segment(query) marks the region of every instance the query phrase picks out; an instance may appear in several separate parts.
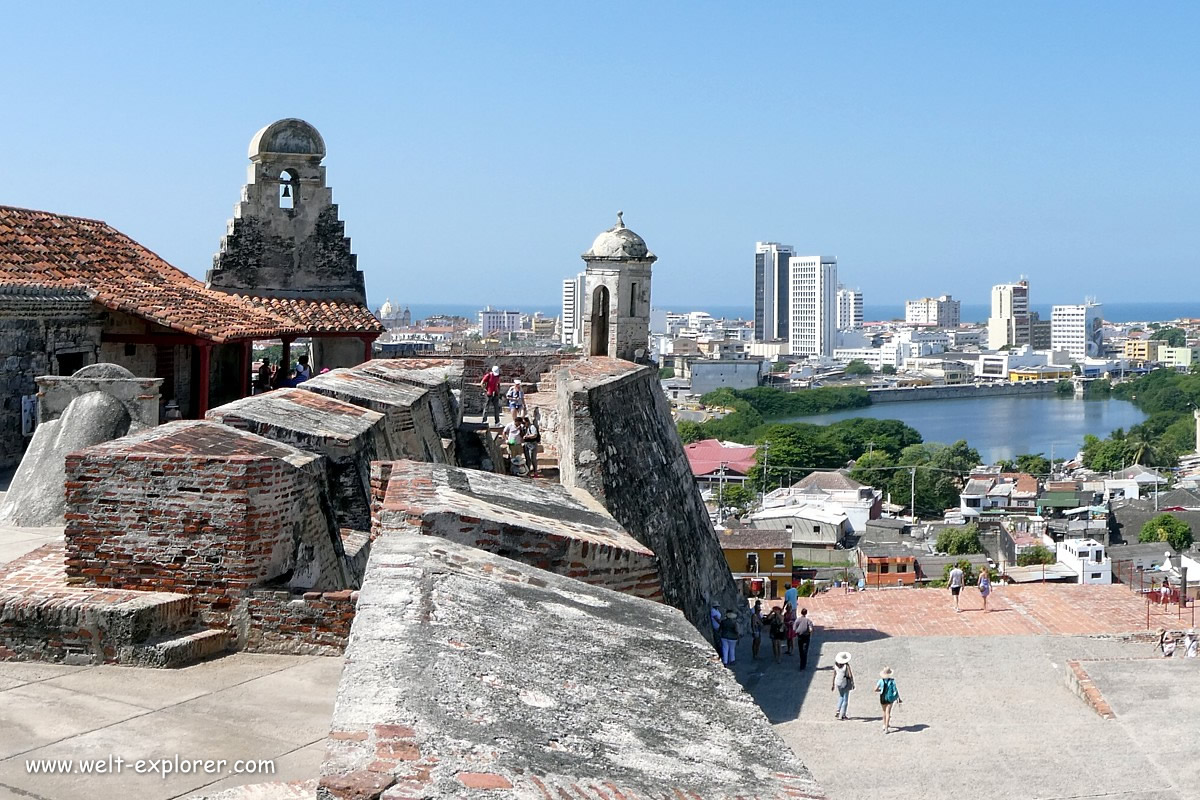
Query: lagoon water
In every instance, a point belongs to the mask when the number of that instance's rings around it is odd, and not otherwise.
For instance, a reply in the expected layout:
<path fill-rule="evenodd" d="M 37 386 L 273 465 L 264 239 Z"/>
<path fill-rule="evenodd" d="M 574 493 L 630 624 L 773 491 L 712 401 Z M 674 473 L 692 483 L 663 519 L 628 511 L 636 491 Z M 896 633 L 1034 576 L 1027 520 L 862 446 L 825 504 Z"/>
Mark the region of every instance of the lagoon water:
<path fill-rule="evenodd" d="M 771 420 L 775 422 L 802 422 L 821 424 L 857 417 L 900 420 L 918 430 L 927 442 L 951 442 L 964 438 L 990 463 L 1025 453 L 1041 453 L 1058 458 L 1072 458 L 1082 445 L 1084 435 L 1089 433 L 1103 438 L 1117 428 L 1127 429 L 1143 420 L 1146 416 L 1130 402 L 1116 399 L 1079 399 L 1054 395 L 1024 395 L 882 403 L 863 408 L 818 415 Z"/>

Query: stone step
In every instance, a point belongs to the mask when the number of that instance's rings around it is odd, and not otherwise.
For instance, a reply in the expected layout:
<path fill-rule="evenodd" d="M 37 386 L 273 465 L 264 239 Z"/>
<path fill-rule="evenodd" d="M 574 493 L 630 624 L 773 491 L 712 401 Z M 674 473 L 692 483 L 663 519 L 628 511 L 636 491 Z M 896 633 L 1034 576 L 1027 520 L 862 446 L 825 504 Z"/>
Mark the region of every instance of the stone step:
<path fill-rule="evenodd" d="M 233 633 L 225 629 L 198 629 L 175 635 L 165 636 L 122 650 L 119 663 L 137 666 L 164 668 L 180 667 L 228 651 L 233 643 Z"/>

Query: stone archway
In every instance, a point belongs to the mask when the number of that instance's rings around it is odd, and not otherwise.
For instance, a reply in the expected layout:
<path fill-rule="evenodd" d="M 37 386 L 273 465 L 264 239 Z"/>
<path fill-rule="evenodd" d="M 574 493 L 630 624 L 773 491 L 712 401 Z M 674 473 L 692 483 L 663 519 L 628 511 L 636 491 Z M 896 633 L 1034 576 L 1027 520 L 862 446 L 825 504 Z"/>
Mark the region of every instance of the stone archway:
<path fill-rule="evenodd" d="M 609 290 L 606 286 L 601 285 L 596 288 L 593 294 L 590 327 L 589 356 L 609 356 L 610 295 Z"/>

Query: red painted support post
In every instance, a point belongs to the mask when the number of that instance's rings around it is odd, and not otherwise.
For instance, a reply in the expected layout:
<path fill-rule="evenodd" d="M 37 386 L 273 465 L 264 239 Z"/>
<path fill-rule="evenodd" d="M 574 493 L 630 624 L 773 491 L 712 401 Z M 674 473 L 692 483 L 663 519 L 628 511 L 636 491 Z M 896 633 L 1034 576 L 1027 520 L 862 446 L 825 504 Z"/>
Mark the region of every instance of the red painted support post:
<path fill-rule="evenodd" d="M 363 337 L 364 349 L 364 362 L 373 360 L 373 347 L 374 337 Z"/>
<path fill-rule="evenodd" d="M 252 341 L 246 341 L 242 343 L 242 347 L 239 358 L 240 378 L 240 397 L 246 397 L 250 395 L 250 388 L 251 384 L 250 373 L 252 354 Z"/>

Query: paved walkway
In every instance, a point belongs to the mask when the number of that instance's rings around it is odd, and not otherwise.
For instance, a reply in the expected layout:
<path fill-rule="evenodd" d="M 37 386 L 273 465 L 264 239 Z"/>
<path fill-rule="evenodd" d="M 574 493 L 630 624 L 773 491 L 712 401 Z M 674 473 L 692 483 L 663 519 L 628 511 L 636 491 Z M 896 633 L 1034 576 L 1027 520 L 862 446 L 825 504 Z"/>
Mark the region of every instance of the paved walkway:
<path fill-rule="evenodd" d="M 999 636 L 864 636 L 860 629 L 818 632 L 810 656 L 810 670 L 801 673 L 795 655 L 776 666 L 768 655 L 758 662 L 751 661 L 748 643 L 743 640 L 735 673 L 783 737 L 814 774 L 832 800 L 955 800 L 977 796 L 1024 800 L 1060 800 L 1103 797 L 1107 800 L 1180 800 L 1200 796 L 1194 742 L 1199 701 L 1173 702 L 1176 691 L 1200 698 L 1200 664 L 1150 658 L 1153 646 L 1092 638 L 1043 635 Z M 1097 664 L 1098 684 L 1117 710 L 1117 720 L 1104 720 L 1067 688 L 1064 671 L 1067 659 L 1139 659 L 1135 662 L 1087 662 L 1089 672 Z M 852 653 L 857 687 L 851 694 L 848 721 L 835 720 L 831 664 L 839 649 Z M 894 733 L 883 735 L 879 702 L 872 690 L 883 666 L 893 667 L 904 703 L 893 714 Z M 1105 669 L 1123 670 L 1115 680 L 1107 681 Z"/>
<path fill-rule="evenodd" d="M 108 666 L 80 667 L 35 663 L 0 662 L 0 800 L 75 800 L 79 798 L 161 800 L 185 796 L 206 785 L 216 789 L 247 783 L 308 779 L 318 774 L 342 665 L 340 658 L 236 654 L 175 671 Z M 29 774 L 28 759 L 104 759 L 116 755 L 128 761 L 176 757 L 185 759 L 268 759 L 274 763 L 274 775 L 136 775 L 130 766 L 118 774 L 88 776 Z"/>
<path fill-rule="evenodd" d="M 0 564 L 4 564 L 44 545 L 63 541 L 63 526 L 38 528 L 5 526 L 0 524 Z"/>
<path fill-rule="evenodd" d="M 863 635 L 912 636 L 985 636 L 1035 634 L 1090 635 L 1147 631 L 1147 607 L 1145 601 L 1121 585 L 1086 585 L 1036 584 L 996 586 L 989 600 L 989 612 L 982 612 L 982 599 L 976 589 L 965 589 L 960 599 L 961 613 L 955 613 L 950 592 L 945 589 L 889 589 L 847 593 L 835 590 L 801 601 L 817 625 L 863 631 Z M 1180 621 L 1173 606 L 1166 615 L 1161 607 L 1151 604 L 1149 629 L 1191 627 L 1191 608 Z"/>

